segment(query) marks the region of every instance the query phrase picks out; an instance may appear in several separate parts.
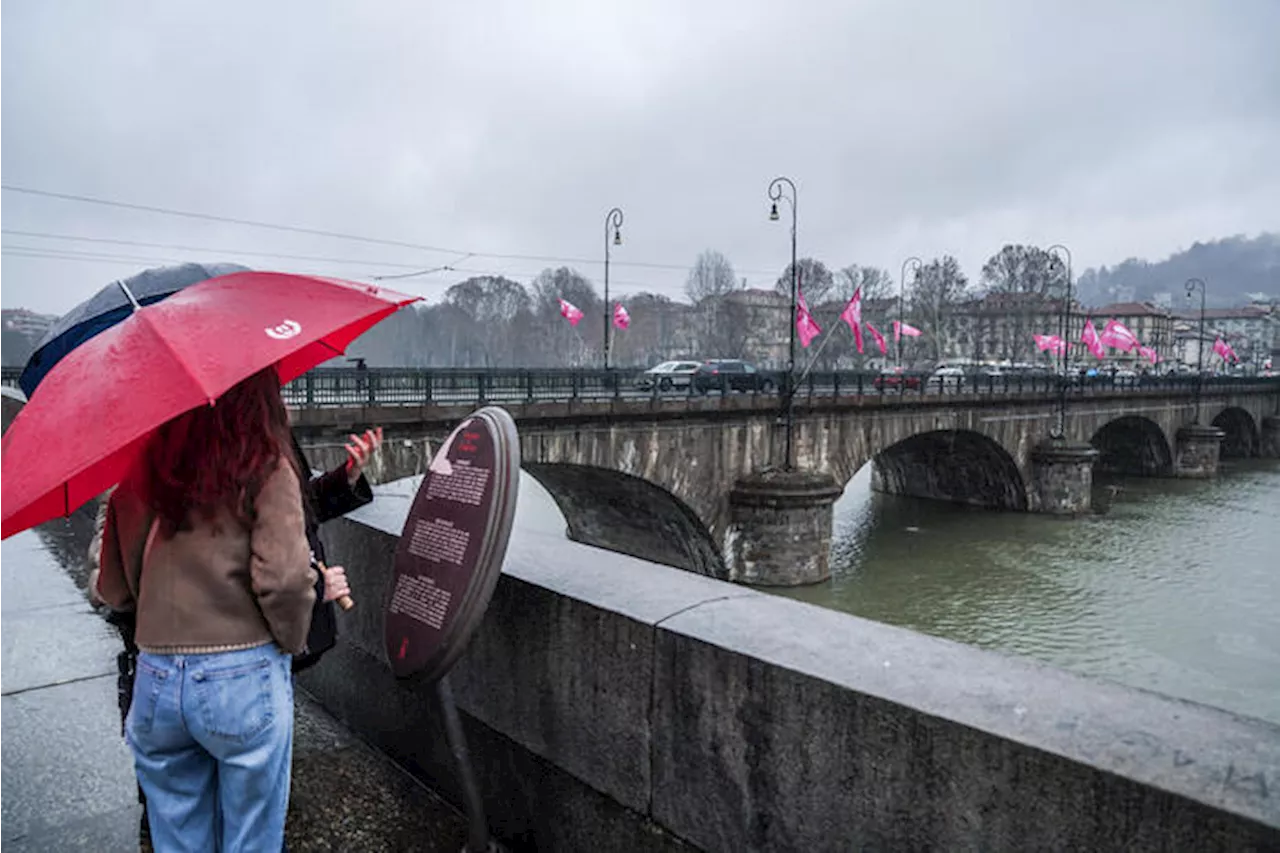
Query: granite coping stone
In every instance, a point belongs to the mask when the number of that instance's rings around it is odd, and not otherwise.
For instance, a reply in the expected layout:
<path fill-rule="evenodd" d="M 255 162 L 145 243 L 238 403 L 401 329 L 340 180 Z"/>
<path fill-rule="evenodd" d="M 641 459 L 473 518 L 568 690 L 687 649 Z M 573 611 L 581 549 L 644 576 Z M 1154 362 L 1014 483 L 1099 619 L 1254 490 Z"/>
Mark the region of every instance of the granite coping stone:
<path fill-rule="evenodd" d="M 1007 656 L 787 599 L 758 597 L 709 602 L 667 620 L 660 629 L 824 681 L 1127 778 L 1280 828 L 1280 726 L 1204 705 L 1069 672 L 1026 659 Z"/>

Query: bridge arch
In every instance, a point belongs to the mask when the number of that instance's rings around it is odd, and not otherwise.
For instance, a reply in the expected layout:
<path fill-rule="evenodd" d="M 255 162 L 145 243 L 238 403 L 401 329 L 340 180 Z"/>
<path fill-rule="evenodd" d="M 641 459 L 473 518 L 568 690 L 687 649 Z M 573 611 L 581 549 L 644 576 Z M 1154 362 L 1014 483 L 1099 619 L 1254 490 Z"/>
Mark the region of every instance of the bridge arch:
<path fill-rule="evenodd" d="M 547 489 L 566 520 L 569 539 L 720 579 L 728 579 L 728 574 L 722 554 L 705 523 L 690 506 L 670 491 L 648 480 L 612 469 L 578 464 L 533 462 L 525 461 L 521 467 Z"/>
<path fill-rule="evenodd" d="M 1221 446 L 1220 455 L 1225 458 L 1244 458 L 1258 456 L 1260 447 L 1260 435 L 1257 423 L 1251 413 L 1241 407 L 1229 407 L 1222 410 L 1212 421 L 1212 425 L 1222 430 L 1225 434 Z"/>
<path fill-rule="evenodd" d="M 1173 452 L 1163 429 L 1155 422 L 1145 417 L 1134 415 L 1111 420 L 1098 429 L 1089 441 L 1100 454 L 1094 468 L 1098 472 L 1146 476 L 1169 476 L 1173 469 Z"/>
<path fill-rule="evenodd" d="M 979 432 L 967 430 L 936 430 L 909 436 L 882 450 L 873 457 L 872 489 L 888 493 L 1002 509 L 1024 511 L 1028 509 L 1028 493 L 1023 475 L 1010 453 L 996 440 Z"/>

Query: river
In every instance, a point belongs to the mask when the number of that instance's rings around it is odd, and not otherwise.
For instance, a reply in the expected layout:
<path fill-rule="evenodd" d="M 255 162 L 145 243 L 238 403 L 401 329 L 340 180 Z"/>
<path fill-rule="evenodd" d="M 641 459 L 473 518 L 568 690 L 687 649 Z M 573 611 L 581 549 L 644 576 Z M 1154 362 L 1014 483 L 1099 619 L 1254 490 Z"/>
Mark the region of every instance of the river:
<path fill-rule="evenodd" d="M 1095 500 L 1106 512 L 1075 521 L 1029 514 L 1003 513 L 870 492 L 870 466 L 854 477 L 836 509 L 832 580 L 780 594 L 987 649 L 1035 658 L 1072 670 L 1212 705 L 1280 723 L 1280 463 L 1273 460 L 1224 460 L 1218 479 L 1206 481 L 1114 477 L 1095 483 Z"/>

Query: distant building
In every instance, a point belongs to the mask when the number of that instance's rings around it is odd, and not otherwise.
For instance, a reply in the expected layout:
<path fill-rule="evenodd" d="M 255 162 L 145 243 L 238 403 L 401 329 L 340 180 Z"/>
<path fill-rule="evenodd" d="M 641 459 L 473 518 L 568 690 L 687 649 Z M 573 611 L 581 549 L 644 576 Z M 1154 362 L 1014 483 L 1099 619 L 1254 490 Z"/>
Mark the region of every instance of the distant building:
<path fill-rule="evenodd" d="M 1133 332 L 1141 344 L 1154 348 L 1167 361 L 1172 354 L 1171 350 L 1175 342 L 1174 329 L 1175 316 L 1168 310 L 1148 302 L 1121 302 L 1102 306 L 1094 310 L 1095 324 L 1101 332 L 1107 321 L 1114 319 Z M 1149 365 L 1135 349 L 1127 353 L 1109 347 L 1108 358 L 1118 363 L 1129 362 L 1138 367 Z"/>
<path fill-rule="evenodd" d="M 1046 363 L 1051 359 L 1036 347 L 1034 336 L 1038 334 L 1060 335 L 1063 310 L 1062 300 L 1031 293 L 1005 293 L 1001 292 L 960 303 L 952 308 L 941 324 L 941 351 L 943 359 L 966 359 L 975 363 Z M 1068 319 L 1067 341 L 1079 341 L 1085 315 L 1080 305 L 1073 301 Z"/>
<path fill-rule="evenodd" d="M 1232 346 L 1244 365 L 1256 367 L 1268 359 L 1280 355 L 1280 308 L 1273 304 L 1265 303 L 1257 303 L 1236 308 L 1218 309 L 1206 309 L 1205 314 L 1206 337 L 1210 339 L 1210 343 L 1219 336 Z M 1200 313 L 1196 310 L 1179 312 L 1178 318 L 1182 321 L 1198 329 Z"/>
<path fill-rule="evenodd" d="M 19 307 L 18 309 L 0 309 L 0 321 L 4 329 L 21 332 L 31 338 L 33 342 L 41 337 L 58 317 L 54 315 L 39 314 Z"/>

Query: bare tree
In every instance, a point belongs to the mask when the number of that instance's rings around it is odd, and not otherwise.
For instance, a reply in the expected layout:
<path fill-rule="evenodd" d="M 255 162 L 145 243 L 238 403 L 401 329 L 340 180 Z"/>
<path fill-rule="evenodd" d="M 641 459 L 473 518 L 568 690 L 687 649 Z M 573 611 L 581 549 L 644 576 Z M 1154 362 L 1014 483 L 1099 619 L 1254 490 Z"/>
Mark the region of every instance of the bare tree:
<path fill-rule="evenodd" d="M 894 289 L 894 281 L 888 270 L 852 264 L 840 269 L 837 275 L 838 284 L 837 289 L 841 301 L 847 301 L 859 287 L 862 291 L 862 295 L 865 300 L 876 300 L 892 297 L 897 295 Z"/>
<path fill-rule="evenodd" d="M 706 298 L 722 296 L 737 288 L 737 281 L 732 265 L 724 255 L 714 250 L 708 249 L 700 253 L 686 280 L 685 291 L 691 302 L 696 305 Z"/>
<path fill-rule="evenodd" d="M 1043 318 L 1052 312 L 1050 299 L 1054 292 L 1061 291 L 1064 279 L 1052 267 L 1053 255 L 1039 247 L 1007 244 L 984 264 L 981 274 L 982 285 L 988 291 L 987 302 L 1005 316 L 1005 333 L 999 342 L 999 355 L 1018 362 L 1034 355 L 1033 335 L 1044 331 Z"/>
<path fill-rule="evenodd" d="M 916 324 L 925 334 L 933 346 L 935 359 L 942 357 L 942 333 L 953 306 L 965 296 L 968 286 L 968 280 L 961 270 L 958 261 L 952 256 L 948 255 L 941 258 L 936 258 L 923 266 L 914 280 L 908 295 L 911 314 Z"/>
<path fill-rule="evenodd" d="M 537 336 L 536 359 L 541 365 L 590 366 L 602 364 L 603 327 L 601 317 L 604 306 L 592 283 L 577 271 L 567 267 L 548 269 L 539 274 L 532 284 L 533 298 L 533 321 L 530 331 Z M 561 314 L 559 301 L 563 298 L 584 312 L 584 319 L 573 327 Z"/>
<path fill-rule="evenodd" d="M 822 262 L 811 258 L 799 258 L 796 264 L 799 271 L 799 287 L 804 296 L 806 303 L 812 307 L 822 303 L 830 297 L 835 282 L 832 273 Z M 775 287 L 777 291 L 790 297 L 792 282 L 792 266 L 789 264 L 777 280 Z"/>
<path fill-rule="evenodd" d="M 1008 244 L 986 262 L 982 268 L 981 281 L 984 288 L 992 292 L 1034 294 L 1046 298 L 1060 278 L 1051 268 L 1052 255 L 1040 247 Z"/>
<path fill-rule="evenodd" d="M 524 287 L 516 282 L 501 276 L 480 276 L 471 278 L 450 287 L 445 294 L 445 302 L 459 309 L 468 318 L 464 334 L 468 363 L 489 366 L 516 364 L 515 354 L 518 337 L 514 322 L 517 317 L 531 313 L 532 300 Z"/>

